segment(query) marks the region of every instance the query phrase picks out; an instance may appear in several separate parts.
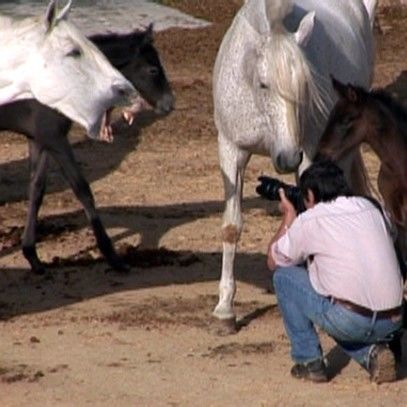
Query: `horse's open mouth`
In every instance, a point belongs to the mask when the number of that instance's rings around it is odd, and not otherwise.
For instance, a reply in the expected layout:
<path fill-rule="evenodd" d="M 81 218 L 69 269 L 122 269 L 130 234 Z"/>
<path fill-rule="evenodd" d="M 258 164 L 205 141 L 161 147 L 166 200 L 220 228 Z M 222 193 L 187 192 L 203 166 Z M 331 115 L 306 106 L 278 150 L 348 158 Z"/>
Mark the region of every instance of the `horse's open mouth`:
<path fill-rule="evenodd" d="M 132 99 L 131 106 L 123 108 L 121 113 L 123 118 L 127 123 L 130 127 L 132 125 L 137 114 L 143 110 L 151 108 L 151 105 L 144 99 L 140 96 L 136 97 L 138 98 Z M 99 141 L 103 141 L 107 143 L 112 143 L 114 139 L 113 133 L 112 122 L 112 114 L 114 107 L 110 107 L 112 108 L 107 109 L 102 119 L 102 123 L 98 139 Z"/>
<path fill-rule="evenodd" d="M 134 99 L 132 99 L 132 103 L 131 106 L 123 108 L 122 112 L 122 116 L 129 126 L 131 126 L 134 121 L 134 119 L 137 114 L 138 113 L 143 110 L 152 108 L 152 107 L 145 99 L 140 96 L 139 96 Z"/>
<path fill-rule="evenodd" d="M 151 105 L 140 96 L 139 96 L 131 100 L 132 104 L 128 107 L 123 108 L 121 113 L 123 118 L 130 127 L 134 121 L 135 116 L 141 111 L 145 109 L 151 108 Z M 102 121 L 101 128 L 98 139 L 108 143 L 112 143 L 114 139 L 112 125 L 112 114 L 114 107 L 107 109 L 104 115 Z"/>

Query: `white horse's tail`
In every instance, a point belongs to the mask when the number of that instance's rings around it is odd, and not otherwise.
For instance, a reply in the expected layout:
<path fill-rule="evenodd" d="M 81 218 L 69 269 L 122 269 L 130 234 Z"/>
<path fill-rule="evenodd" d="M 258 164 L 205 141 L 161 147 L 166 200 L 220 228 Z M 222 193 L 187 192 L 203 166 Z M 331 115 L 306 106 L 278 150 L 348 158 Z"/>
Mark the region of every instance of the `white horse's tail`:
<path fill-rule="evenodd" d="M 293 7 L 293 3 L 292 0 L 265 0 L 265 7 L 266 13 L 270 26 L 272 30 L 276 27 L 281 26 L 283 20 L 291 11 Z"/>
<path fill-rule="evenodd" d="M 364 5 L 367 11 L 369 17 L 371 28 L 373 29 L 374 22 L 375 18 L 375 13 L 377 5 L 377 0 L 363 0 Z"/>

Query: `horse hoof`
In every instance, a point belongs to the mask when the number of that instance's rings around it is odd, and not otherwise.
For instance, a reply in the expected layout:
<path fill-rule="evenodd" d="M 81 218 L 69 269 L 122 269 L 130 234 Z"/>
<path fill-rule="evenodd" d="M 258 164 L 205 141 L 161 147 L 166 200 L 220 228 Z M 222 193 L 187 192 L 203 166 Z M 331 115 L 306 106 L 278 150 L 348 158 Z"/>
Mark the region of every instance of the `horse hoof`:
<path fill-rule="evenodd" d="M 212 329 L 215 334 L 219 336 L 226 336 L 236 334 L 238 331 L 238 329 L 236 321 L 236 317 L 232 317 L 232 318 L 223 319 L 213 318 L 212 327 L 214 328 Z"/>

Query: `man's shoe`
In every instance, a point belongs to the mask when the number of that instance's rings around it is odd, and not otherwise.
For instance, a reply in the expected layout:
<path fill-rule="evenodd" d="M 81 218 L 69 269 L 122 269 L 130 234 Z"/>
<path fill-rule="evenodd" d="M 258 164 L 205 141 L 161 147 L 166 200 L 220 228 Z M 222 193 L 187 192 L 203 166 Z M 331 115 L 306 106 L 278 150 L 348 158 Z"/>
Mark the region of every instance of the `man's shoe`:
<path fill-rule="evenodd" d="M 319 382 L 319 383 L 328 381 L 327 369 L 323 359 L 317 359 L 317 360 L 310 362 L 306 364 L 296 364 L 292 367 L 291 372 L 292 376 L 299 379 L 303 379 L 315 382 Z"/>
<path fill-rule="evenodd" d="M 378 344 L 373 346 L 370 352 L 368 366 L 368 370 L 370 374 L 370 380 L 378 384 L 382 383 L 395 381 L 397 377 L 395 355 L 390 349 L 389 344 Z"/>

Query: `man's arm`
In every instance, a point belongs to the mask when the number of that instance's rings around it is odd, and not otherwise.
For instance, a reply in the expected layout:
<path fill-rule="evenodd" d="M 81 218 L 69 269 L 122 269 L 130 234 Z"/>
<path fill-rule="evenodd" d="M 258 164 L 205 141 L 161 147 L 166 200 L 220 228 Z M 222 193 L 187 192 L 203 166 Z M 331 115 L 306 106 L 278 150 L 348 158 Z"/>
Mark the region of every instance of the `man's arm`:
<path fill-rule="evenodd" d="M 277 231 L 271 239 L 268 247 L 267 260 L 267 265 L 270 270 L 273 271 L 276 269 L 277 265 L 272 253 L 272 245 L 277 241 L 284 235 L 295 219 L 297 215 L 295 208 L 292 204 L 286 197 L 283 189 L 279 189 L 280 201 L 279 208 L 282 213 L 282 220 L 280 225 Z"/>

